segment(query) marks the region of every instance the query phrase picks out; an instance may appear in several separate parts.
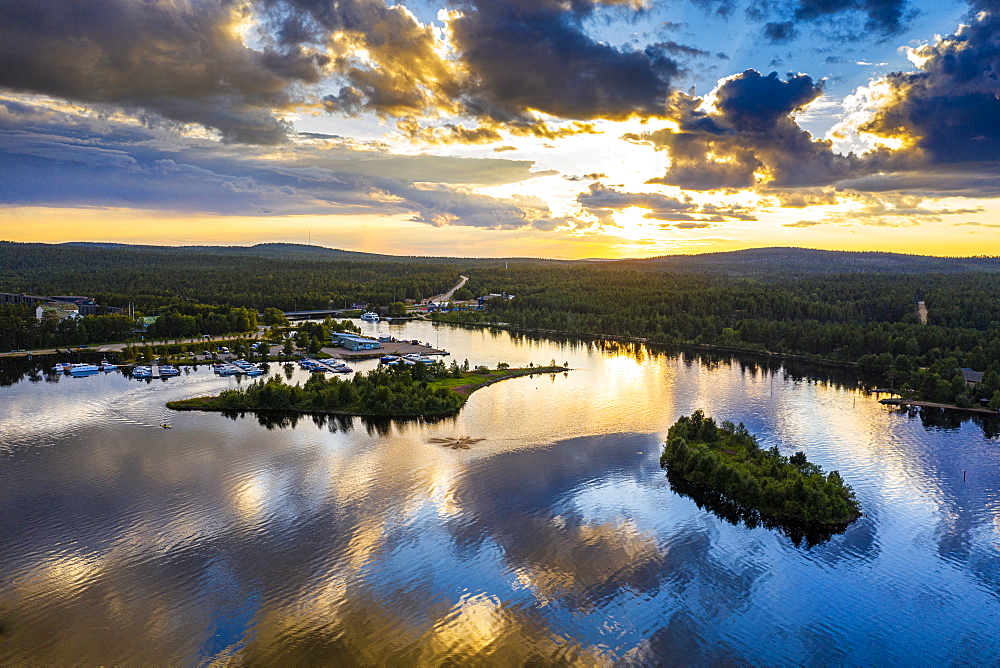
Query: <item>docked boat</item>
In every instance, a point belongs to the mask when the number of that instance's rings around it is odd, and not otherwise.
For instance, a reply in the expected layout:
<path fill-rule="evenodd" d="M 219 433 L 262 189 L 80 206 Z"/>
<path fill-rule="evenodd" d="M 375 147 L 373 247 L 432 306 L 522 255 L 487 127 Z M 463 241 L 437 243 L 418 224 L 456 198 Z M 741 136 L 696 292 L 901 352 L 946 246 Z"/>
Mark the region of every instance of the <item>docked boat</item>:
<path fill-rule="evenodd" d="M 100 364 L 101 371 L 111 371 L 117 369 L 119 365 L 111 364 L 107 359 L 103 359 Z"/>
<path fill-rule="evenodd" d="M 384 364 L 390 364 L 400 359 L 400 357 L 396 355 L 389 354 L 381 357 L 380 362 Z"/>
<path fill-rule="evenodd" d="M 364 312 L 360 317 L 362 320 L 374 322 L 378 322 L 380 319 L 378 314 L 374 312 Z"/>
<path fill-rule="evenodd" d="M 180 376 L 180 371 L 176 367 L 168 365 L 158 367 L 161 375 L 159 376 L 163 377 Z"/>
<path fill-rule="evenodd" d="M 145 379 L 146 378 L 152 378 L 152 371 L 151 367 L 147 366 L 135 366 L 132 370 L 132 374 L 133 378 Z"/>
<path fill-rule="evenodd" d="M 101 368 L 99 366 L 91 364 L 74 364 L 69 370 L 70 374 L 74 376 L 81 376 L 94 374 L 100 372 Z"/>
<path fill-rule="evenodd" d="M 73 367 L 73 363 L 59 363 L 52 367 L 52 370 L 58 372 L 69 371 Z"/>

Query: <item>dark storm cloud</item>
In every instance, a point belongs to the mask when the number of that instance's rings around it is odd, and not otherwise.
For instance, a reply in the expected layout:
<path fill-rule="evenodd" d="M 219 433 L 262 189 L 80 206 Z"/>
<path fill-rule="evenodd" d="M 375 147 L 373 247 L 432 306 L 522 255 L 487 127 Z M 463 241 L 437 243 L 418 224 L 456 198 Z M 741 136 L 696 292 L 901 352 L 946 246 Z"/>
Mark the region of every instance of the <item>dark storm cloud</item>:
<path fill-rule="evenodd" d="M 235 25 L 244 18 L 241 4 L 227 0 L 204 0 L 197 2 L 110 0 L 67 2 L 56 0 L 0 0 L 0 86 L 17 91 L 44 94 L 71 100 L 148 111 L 182 123 L 198 123 L 219 131 L 226 140 L 254 143 L 276 143 L 282 141 L 288 128 L 273 113 L 294 103 L 288 88 L 295 83 L 314 83 L 327 57 L 306 50 L 260 51 L 248 48 L 236 34 Z"/>
<path fill-rule="evenodd" d="M 715 92 L 715 110 L 705 111 L 700 108 L 701 100 L 681 94 L 674 95 L 672 110 L 680 126 L 678 130 L 666 129 L 642 135 L 625 135 L 628 140 L 648 142 L 669 152 L 671 164 L 666 174 L 648 182 L 699 190 L 747 188 L 758 184 L 761 174 L 772 187 L 790 187 L 828 184 L 838 178 L 849 175 L 858 165 L 857 157 L 833 154 L 830 142 L 815 139 L 795 123 L 790 114 L 816 99 L 822 93 L 822 85 L 803 74 L 790 75 L 784 80 L 775 73 L 765 76 L 754 70 L 748 70 L 724 81 Z"/>
<path fill-rule="evenodd" d="M 657 115 L 661 113 L 672 78 L 678 73 L 678 66 L 664 48 L 654 45 L 642 51 L 622 50 L 595 40 L 586 34 L 581 22 L 594 11 L 595 3 L 581 1 L 566 3 L 549 0 L 501 2 L 480 0 L 461 4 L 462 15 L 450 23 L 455 43 L 461 52 L 472 82 L 464 98 L 465 107 L 471 114 L 503 121 L 517 119 L 531 109 L 566 118 L 623 118 L 633 115 Z"/>
<path fill-rule="evenodd" d="M 895 72 L 884 79 L 890 90 L 889 101 L 876 110 L 874 117 L 859 129 L 881 136 L 902 138 L 914 142 L 913 150 L 919 150 L 933 164 L 966 163 L 1000 163 L 1000 32 L 1000 14 L 982 14 L 953 35 L 915 51 L 924 61 L 919 72 Z"/>
<path fill-rule="evenodd" d="M 153 128 L 87 117 L 43 107 L 2 101 L 0 112 L 0 201 L 13 206 L 112 206 L 227 215 L 357 214 L 410 216 L 412 220 L 435 225 L 463 225 L 502 229 L 524 228 L 551 229 L 566 221 L 553 217 L 544 202 L 527 198 L 500 199 L 463 191 L 466 185 L 493 185 L 513 183 L 536 175 L 530 161 L 452 158 L 439 156 L 392 156 L 346 142 L 327 141 L 314 146 L 261 150 L 255 147 L 223 146 L 210 141 L 185 139 L 166 128 Z"/>

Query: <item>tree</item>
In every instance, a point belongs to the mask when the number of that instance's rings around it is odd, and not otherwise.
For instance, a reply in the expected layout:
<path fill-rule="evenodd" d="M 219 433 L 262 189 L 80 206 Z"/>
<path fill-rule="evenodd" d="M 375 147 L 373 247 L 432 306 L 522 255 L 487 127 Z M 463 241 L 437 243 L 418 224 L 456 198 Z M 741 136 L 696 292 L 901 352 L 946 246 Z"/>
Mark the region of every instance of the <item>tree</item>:
<path fill-rule="evenodd" d="M 289 356 L 293 355 L 294 351 L 294 346 L 293 339 L 289 337 L 285 339 L 283 346 L 282 351 L 285 356 Z"/>
<path fill-rule="evenodd" d="M 405 303 L 396 301 L 388 305 L 388 315 L 391 317 L 401 317 L 406 315 L 406 307 Z"/>
<path fill-rule="evenodd" d="M 289 320 L 280 309 L 269 307 L 264 309 L 263 314 L 263 323 L 266 325 L 276 325 L 285 326 L 289 325 Z"/>

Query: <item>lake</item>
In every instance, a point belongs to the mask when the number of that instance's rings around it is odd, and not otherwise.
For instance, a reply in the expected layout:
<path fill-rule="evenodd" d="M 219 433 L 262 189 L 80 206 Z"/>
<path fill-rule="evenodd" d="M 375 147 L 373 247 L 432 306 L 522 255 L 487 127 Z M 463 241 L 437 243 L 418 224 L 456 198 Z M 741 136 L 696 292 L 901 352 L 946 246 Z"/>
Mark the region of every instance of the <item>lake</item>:
<path fill-rule="evenodd" d="M 504 381 L 474 393 L 457 417 L 439 422 L 367 422 L 357 418 L 276 420 L 168 411 L 165 401 L 208 394 L 249 381 L 216 377 L 206 365 L 165 381 L 136 381 L 117 373 L 78 379 L 0 361 L 0 416 L 0 664 L 439 664 L 443 663 L 516 664 L 997 664 L 1000 656 L 1000 445 L 996 424 L 938 413 L 889 409 L 858 390 L 857 378 L 841 372 L 623 345 L 529 339 L 502 332 L 416 323 L 361 323 L 365 332 L 426 341 L 473 365 L 570 363 L 569 373 Z M 844 532 L 812 546 L 776 530 L 731 523 L 672 491 L 658 462 L 666 432 L 678 416 L 700 409 L 720 420 L 742 421 L 766 448 L 775 445 L 786 455 L 799 450 L 853 486 L 865 515 Z M 443 448 L 428 439 L 463 435 L 485 439 L 467 450 Z M 377 361 L 351 364 L 363 372 Z"/>

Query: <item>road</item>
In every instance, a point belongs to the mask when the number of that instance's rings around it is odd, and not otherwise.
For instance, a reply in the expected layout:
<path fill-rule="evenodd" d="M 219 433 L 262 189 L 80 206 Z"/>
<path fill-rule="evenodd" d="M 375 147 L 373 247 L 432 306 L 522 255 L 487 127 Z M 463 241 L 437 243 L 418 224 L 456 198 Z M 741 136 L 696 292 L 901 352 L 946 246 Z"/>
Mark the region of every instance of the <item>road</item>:
<path fill-rule="evenodd" d="M 463 287 L 468 280 L 468 277 L 464 276 L 460 276 L 461 281 L 445 293 L 432 297 L 429 301 L 438 303 L 450 301 L 455 292 Z"/>

